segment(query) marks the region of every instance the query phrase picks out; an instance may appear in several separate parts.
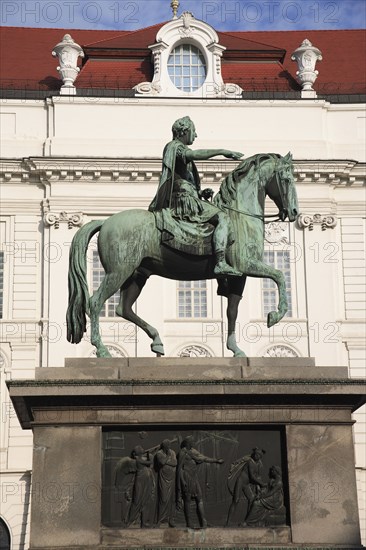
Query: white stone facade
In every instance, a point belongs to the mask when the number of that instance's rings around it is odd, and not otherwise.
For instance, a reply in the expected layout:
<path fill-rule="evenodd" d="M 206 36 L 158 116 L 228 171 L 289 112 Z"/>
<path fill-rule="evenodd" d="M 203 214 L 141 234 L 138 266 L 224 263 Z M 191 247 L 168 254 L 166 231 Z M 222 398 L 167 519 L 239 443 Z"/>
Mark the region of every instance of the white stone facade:
<path fill-rule="evenodd" d="M 198 135 L 195 148 L 223 148 L 241 151 L 247 156 L 260 152 L 293 153 L 300 208 L 303 215 L 298 224 L 277 228 L 267 234 L 267 247 L 290 251 L 294 315 L 285 318 L 271 330 L 267 329 L 261 306 L 261 280 L 248 280 L 238 319 L 238 342 L 249 356 L 314 356 L 317 366 L 348 366 L 350 376 L 363 377 L 365 373 L 365 206 L 363 187 L 366 175 L 365 160 L 364 104 L 332 104 L 322 100 L 260 100 L 173 98 L 109 98 L 56 95 L 44 100 L 2 100 L 1 224 L 1 250 L 4 254 L 4 300 L 3 317 L 0 321 L 1 360 L 0 369 L 2 426 L 0 456 L 3 475 L 1 516 L 10 530 L 13 550 L 28 548 L 28 519 L 32 455 L 32 433 L 21 429 L 7 395 L 5 379 L 34 378 L 34 367 L 63 367 L 65 357 L 89 357 L 94 351 L 87 337 L 77 347 L 67 343 L 65 320 L 67 295 L 68 248 L 79 226 L 93 219 L 103 219 L 121 210 L 147 207 L 155 193 L 160 171 L 163 146 L 170 140 L 172 122 L 187 114 L 194 120 Z M 177 315 L 177 289 L 175 281 L 150 278 L 138 303 L 138 314 L 159 328 L 167 355 L 228 356 L 222 337 L 226 330 L 225 305 L 216 295 L 216 282 L 207 283 L 208 315 L 203 319 L 179 319 Z M 116 356 L 150 356 L 150 342 L 145 334 L 120 318 L 105 318 L 100 321 L 104 340 Z M 355 415 L 356 467 L 360 490 L 360 515 L 364 518 L 365 510 L 362 501 L 365 484 L 365 416 L 360 412 Z M 237 164 L 221 157 L 198 164 L 204 186 L 217 190 L 224 175 Z M 268 203 L 268 213 L 275 213 L 274 205 Z"/>

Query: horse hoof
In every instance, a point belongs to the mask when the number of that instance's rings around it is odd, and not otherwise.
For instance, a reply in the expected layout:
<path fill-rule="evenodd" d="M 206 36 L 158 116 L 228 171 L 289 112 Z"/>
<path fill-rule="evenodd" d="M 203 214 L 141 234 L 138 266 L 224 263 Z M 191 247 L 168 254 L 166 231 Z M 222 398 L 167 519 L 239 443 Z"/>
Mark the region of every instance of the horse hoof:
<path fill-rule="evenodd" d="M 278 317 L 277 312 L 273 311 L 274 312 L 270 312 L 267 317 L 267 327 L 270 328 L 275 325 L 278 321 Z"/>
<path fill-rule="evenodd" d="M 154 354 L 155 352 L 157 356 L 161 356 L 165 355 L 164 348 L 163 344 L 151 344 L 151 349 Z"/>
<path fill-rule="evenodd" d="M 245 353 L 241 350 L 238 351 L 234 353 L 234 357 L 247 357 Z"/>

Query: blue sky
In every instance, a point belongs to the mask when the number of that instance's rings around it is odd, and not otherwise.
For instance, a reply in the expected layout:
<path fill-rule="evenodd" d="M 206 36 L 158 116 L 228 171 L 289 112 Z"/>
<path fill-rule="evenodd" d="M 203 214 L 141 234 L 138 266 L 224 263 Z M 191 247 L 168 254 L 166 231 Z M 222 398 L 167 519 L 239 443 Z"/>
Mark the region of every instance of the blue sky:
<path fill-rule="evenodd" d="M 205 21 L 218 30 L 232 30 L 253 31 L 257 30 L 348 29 L 366 27 L 366 0 L 209 0 L 180 0 L 179 13 L 190 10 L 197 18 Z M 172 13 L 169 0 L 1 0 L 1 26 L 44 27 L 74 29 L 134 30 L 171 19 Z"/>

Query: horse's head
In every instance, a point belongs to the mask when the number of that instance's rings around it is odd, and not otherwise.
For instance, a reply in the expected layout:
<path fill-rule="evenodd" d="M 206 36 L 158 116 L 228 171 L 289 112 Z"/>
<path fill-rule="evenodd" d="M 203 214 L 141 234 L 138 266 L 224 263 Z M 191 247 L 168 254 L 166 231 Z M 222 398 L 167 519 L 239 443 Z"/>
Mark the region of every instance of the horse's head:
<path fill-rule="evenodd" d="M 279 157 L 276 162 L 273 174 L 273 178 L 269 181 L 266 190 L 267 194 L 275 203 L 279 210 L 280 219 L 283 221 L 288 217 L 289 221 L 292 222 L 296 220 L 299 212 L 298 202 L 294 179 L 292 154 L 290 152 L 284 157 Z"/>

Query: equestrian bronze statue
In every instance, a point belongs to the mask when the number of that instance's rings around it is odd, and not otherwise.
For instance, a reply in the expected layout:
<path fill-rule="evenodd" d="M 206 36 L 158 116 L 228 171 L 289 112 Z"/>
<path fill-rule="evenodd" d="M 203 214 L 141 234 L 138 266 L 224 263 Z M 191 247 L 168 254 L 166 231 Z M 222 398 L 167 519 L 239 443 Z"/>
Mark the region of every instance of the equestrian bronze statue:
<path fill-rule="evenodd" d="M 292 156 L 289 152 L 285 157 L 276 154 L 258 154 L 241 161 L 235 169 L 224 179 L 216 196 L 209 202 L 213 194 L 211 189 L 201 189 L 195 161 L 222 155 L 238 161 L 243 154 L 222 149 L 212 150 L 193 150 L 189 148 L 196 136 L 194 124 L 187 116 L 175 122 L 173 126 L 173 140 L 165 146 L 161 177 L 156 195 L 147 211 L 138 209 L 121 212 L 105 220 L 91 221 L 78 230 L 71 244 L 69 272 L 69 304 L 67 314 L 67 339 L 73 343 L 79 343 L 86 331 L 86 314 L 91 320 L 91 343 L 95 346 L 98 357 L 110 357 L 110 353 L 102 341 L 99 326 L 99 314 L 106 300 L 120 290 L 120 299 L 115 313 L 143 329 L 152 340 L 151 350 L 158 355 L 164 355 L 164 347 L 157 330 L 136 314 L 132 308 L 147 280 L 152 274 L 175 280 L 190 280 L 219 279 L 219 294 L 227 297 L 228 336 L 226 344 L 236 357 L 246 356 L 236 343 L 235 328 L 239 303 L 243 293 L 247 276 L 272 279 L 276 283 L 279 293 L 278 309 L 268 314 L 267 325 L 271 327 L 282 319 L 288 308 L 284 274 L 263 262 L 265 217 L 264 208 L 266 195 L 274 202 L 279 210 L 278 219 L 294 222 L 299 212 L 293 172 Z M 90 298 L 87 280 L 87 249 L 91 239 L 98 232 L 98 252 L 106 275 L 97 291 Z"/>

